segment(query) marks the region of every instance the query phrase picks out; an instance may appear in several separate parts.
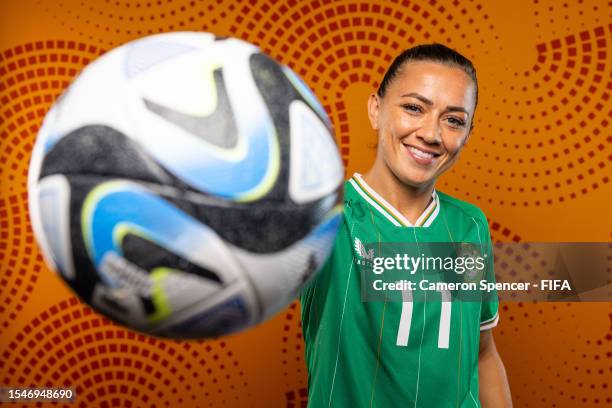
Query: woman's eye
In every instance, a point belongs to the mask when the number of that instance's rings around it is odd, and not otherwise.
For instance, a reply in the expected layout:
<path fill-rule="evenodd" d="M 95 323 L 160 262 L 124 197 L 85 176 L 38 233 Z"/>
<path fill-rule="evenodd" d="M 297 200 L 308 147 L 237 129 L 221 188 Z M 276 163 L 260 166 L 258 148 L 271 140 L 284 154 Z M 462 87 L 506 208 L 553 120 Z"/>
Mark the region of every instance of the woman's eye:
<path fill-rule="evenodd" d="M 450 117 L 448 118 L 447 119 L 448 123 L 452 125 L 451 126 L 458 128 L 464 127 L 465 125 L 465 121 L 461 119 L 454 117 Z"/>
<path fill-rule="evenodd" d="M 410 112 L 418 113 L 422 112 L 422 108 L 418 105 L 412 104 L 404 104 L 406 105 L 402 105 L 404 109 Z"/>

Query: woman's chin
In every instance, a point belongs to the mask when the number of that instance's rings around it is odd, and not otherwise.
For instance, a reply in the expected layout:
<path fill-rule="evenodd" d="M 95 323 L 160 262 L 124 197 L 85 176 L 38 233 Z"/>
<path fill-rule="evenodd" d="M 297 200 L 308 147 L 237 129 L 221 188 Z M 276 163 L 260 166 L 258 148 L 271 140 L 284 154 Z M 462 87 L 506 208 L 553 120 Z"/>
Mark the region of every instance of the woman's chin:
<path fill-rule="evenodd" d="M 435 178 L 433 174 L 420 172 L 412 170 L 408 171 L 404 171 L 398 175 L 403 184 L 419 189 L 427 188 L 428 187 L 435 183 Z"/>

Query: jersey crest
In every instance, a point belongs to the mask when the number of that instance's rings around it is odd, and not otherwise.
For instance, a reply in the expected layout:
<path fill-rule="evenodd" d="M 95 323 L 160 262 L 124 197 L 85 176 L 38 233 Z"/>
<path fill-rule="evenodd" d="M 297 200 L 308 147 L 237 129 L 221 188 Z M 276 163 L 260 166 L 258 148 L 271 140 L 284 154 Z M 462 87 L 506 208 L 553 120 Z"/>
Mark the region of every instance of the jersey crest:
<path fill-rule="evenodd" d="M 361 241 L 358 237 L 355 237 L 354 244 L 354 249 L 356 253 L 358 260 L 357 264 L 362 264 L 362 262 L 368 261 L 372 261 L 374 256 L 374 250 L 372 249 L 367 250 Z"/>

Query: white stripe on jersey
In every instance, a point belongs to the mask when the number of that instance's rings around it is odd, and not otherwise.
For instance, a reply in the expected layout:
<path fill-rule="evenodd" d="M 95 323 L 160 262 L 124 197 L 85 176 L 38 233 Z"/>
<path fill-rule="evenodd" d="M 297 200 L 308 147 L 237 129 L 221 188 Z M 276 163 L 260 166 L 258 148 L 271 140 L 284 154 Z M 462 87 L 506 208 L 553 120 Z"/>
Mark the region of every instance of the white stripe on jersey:
<path fill-rule="evenodd" d="M 349 182 L 361 197 L 363 198 L 374 207 L 384 216 L 396 226 L 401 226 L 401 224 L 391 216 L 381 207 L 373 200 L 364 193 L 359 186 L 354 180 L 350 179 Z"/>
<path fill-rule="evenodd" d="M 480 331 L 482 331 L 490 329 L 498 325 L 499 319 L 499 312 L 496 312 L 496 313 L 493 317 L 482 322 L 480 322 Z M 479 243 L 482 247 L 482 241 L 480 235 L 480 231 L 479 226 L 476 220 L 472 217 L 473 222 L 476 224 L 478 235 L 479 241 Z"/>
<path fill-rule="evenodd" d="M 481 322 L 480 327 L 480 331 L 482 331 L 490 329 L 498 325 L 499 319 L 499 315 L 497 312 L 494 317 L 483 322 Z"/>

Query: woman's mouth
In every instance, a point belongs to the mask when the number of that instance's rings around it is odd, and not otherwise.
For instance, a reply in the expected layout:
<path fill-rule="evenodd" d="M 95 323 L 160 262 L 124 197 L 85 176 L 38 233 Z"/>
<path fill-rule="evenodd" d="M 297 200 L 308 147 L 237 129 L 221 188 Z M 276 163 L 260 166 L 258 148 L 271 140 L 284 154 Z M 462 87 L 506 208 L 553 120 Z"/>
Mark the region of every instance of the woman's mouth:
<path fill-rule="evenodd" d="M 421 149 L 411 145 L 407 145 L 403 144 L 407 151 L 418 164 L 425 165 L 429 165 L 435 162 L 440 155 L 439 153 Z"/>

